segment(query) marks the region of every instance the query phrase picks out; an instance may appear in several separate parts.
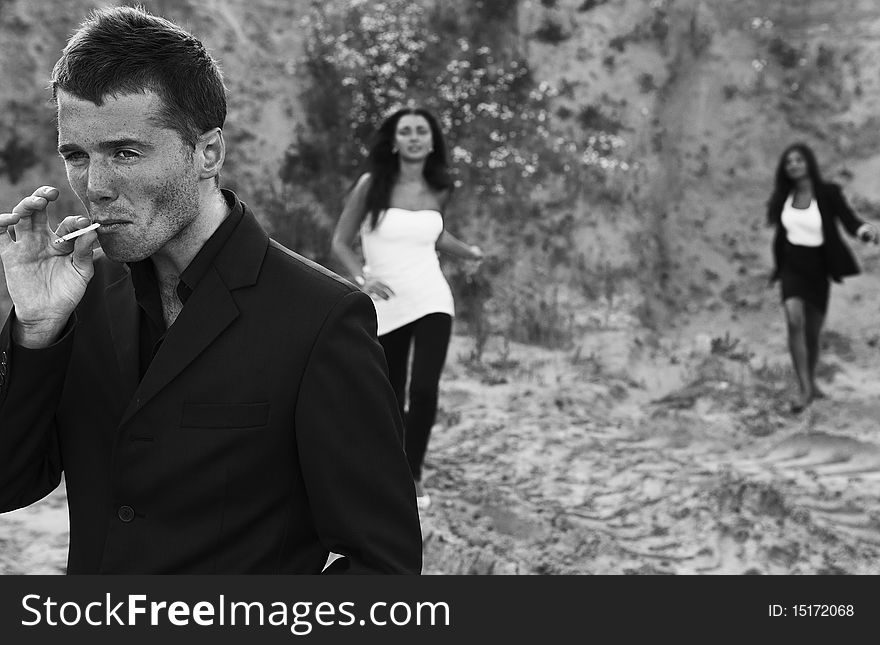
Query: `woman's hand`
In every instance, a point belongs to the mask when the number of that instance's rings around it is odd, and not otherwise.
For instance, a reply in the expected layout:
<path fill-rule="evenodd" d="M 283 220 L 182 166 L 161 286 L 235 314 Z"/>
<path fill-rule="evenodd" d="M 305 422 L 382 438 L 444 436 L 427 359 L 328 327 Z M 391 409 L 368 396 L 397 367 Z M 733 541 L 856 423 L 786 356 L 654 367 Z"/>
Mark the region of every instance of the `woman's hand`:
<path fill-rule="evenodd" d="M 362 291 L 371 297 L 387 300 L 395 295 L 394 294 L 393 290 L 381 281 L 370 278 L 365 278 L 364 283 L 360 286 Z"/>
<path fill-rule="evenodd" d="M 880 243 L 880 234 L 878 234 L 878 230 L 871 224 L 866 223 L 861 226 L 857 232 L 859 239 L 865 243 L 872 242 L 876 244 Z"/>

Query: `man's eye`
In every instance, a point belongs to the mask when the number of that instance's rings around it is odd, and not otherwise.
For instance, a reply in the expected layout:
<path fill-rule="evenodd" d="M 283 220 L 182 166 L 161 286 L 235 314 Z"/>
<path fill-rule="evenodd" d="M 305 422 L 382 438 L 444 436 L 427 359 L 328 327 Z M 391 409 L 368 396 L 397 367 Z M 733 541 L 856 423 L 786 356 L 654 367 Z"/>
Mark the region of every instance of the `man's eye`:
<path fill-rule="evenodd" d="M 141 156 L 137 151 L 127 149 L 117 150 L 116 155 L 117 157 L 125 159 L 133 159 L 137 158 Z"/>
<path fill-rule="evenodd" d="M 73 163 L 87 159 L 87 155 L 81 151 L 76 151 L 62 154 L 62 156 L 65 162 Z"/>

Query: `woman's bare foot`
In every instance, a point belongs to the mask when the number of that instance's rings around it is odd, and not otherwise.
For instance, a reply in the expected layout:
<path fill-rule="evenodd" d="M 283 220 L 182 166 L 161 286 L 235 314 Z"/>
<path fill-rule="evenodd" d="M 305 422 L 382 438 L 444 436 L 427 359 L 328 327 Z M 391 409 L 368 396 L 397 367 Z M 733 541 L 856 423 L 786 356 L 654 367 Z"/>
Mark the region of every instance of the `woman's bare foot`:
<path fill-rule="evenodd" d="M 415 486 L 417 506 L 419 510 L 424 510 L 429 507 L 431 502 L 430 497 L 424 489 L 420 481 L 414 481 Z"/>
<path fill-rule="evenodd" d="M 803 394 L 796 398 L 791 401 L 789 409 L 792 414 L 796 414 L 801 412 L 807 407 L 808 407 L 813 398 L 809 395 Z"/>

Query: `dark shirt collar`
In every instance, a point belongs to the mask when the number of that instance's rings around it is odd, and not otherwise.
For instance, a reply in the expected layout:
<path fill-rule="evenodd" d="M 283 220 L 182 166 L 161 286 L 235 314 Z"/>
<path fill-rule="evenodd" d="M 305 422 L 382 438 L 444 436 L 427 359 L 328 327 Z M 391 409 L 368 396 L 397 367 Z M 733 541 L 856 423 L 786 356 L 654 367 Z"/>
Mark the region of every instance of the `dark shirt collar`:
<path fill-rule="evenodd" d="M 243 204 L 232 191 L 223 189 L 221 191 L 230 213 L 197 253 L 181 275 L 176 289 L 178 297 L 184 306 L 202 278 L 214 262 L 218 254 L 226 243 L 241 220 L 244 212 Z M 137 301 L 142 305 L 158 296 L 158 284 L 151 257 L 144 260 L 127 264 L 130 268 Z"/>
<path fill-rule="evenodd" d="M 243 215 L 243 206 L 232 191 L 220 190 L 226 202 L 229 213 L 217 229 L 206 242 L 181 275 L 177 289 L 177 293 L 181 303 L 185 305 L 187 300 L 210 267 L 240 221 Z"/>

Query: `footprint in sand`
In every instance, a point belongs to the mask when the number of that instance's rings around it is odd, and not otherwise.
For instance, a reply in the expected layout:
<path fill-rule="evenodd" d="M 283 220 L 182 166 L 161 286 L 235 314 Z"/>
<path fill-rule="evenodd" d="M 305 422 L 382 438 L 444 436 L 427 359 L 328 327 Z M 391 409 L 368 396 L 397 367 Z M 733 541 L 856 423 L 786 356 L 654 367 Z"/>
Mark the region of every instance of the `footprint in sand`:
<path fill-rule="evenodd" d="M 833 465 L 835 469 L 840 470 L 839 464 L 858 460 L 861 468 L 866 467 L 860 464 L 873 465 L 874 470 L 880 470 L 880 446 L 871 444 L 848 437 L 819 432 L 810 433 L 789 437 L 773 447 L 761 457 L 755 460 L 755 463 L 780 468 L 800 468 Z"/>

